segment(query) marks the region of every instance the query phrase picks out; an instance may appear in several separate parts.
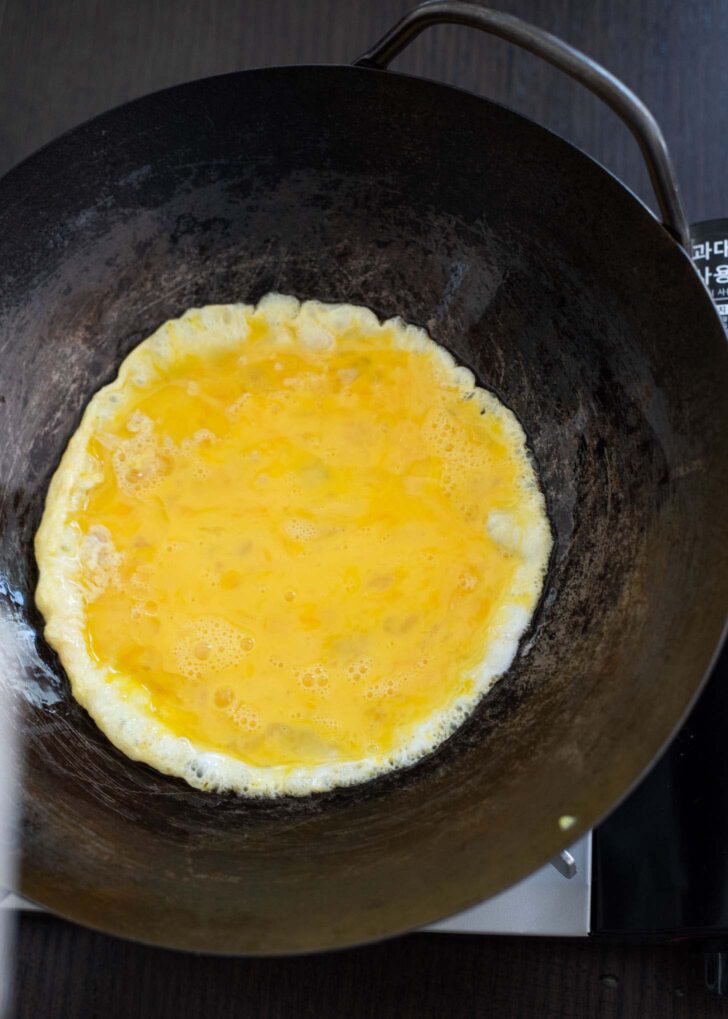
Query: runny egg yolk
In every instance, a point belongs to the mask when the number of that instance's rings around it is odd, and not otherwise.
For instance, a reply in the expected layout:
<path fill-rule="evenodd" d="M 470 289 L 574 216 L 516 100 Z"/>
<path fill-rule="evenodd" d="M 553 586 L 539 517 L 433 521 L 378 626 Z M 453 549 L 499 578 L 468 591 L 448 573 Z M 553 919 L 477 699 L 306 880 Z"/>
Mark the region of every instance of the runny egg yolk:
<path fill-rule="evenodd" d="M 426 723 L 472 695 L 499 616 L 507 606 L 529 617 L 539 589 L 517 582 L 524 561 L 518 535 L 526 533 L 536 511 L 523 494 L 533 483 L 524 446 L 503 414 L 484 404 L 436 344 L 403 345 L 398 338 L 402 323 L 386 323 L 374 333 L 350 324 L 323 343 L 281 342 L 281 329 L 264 314 L 251 314 L 244 342 L 213 349 L 187 347 L 159 373 L 139 381 L 92 432 L 86 447 L 95 479 L 71 523 L 83 535 L 84 638 L 90 659 L 105 666 L 130 699 L 142 691 L 148 714 L 174 736 L 187 738 L 200 752 L 218 752 L 258 768 L 391 759 Z"/>

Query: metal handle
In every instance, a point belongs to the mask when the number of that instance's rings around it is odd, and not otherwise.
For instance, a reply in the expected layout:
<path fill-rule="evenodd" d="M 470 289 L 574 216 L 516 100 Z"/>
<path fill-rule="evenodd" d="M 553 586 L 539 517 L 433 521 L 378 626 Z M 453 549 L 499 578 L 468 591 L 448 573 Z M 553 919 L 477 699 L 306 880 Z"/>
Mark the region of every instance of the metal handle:
<path fill-rule="evenodd" d="M 514 43 L 545 60 L 582 84 L 606 103 L 625 123 L 638 143 L 647 167 L 665 227 L 688 252 L 691 237 L 672 162 L 662 132 L 652 114 L 636 95 L 602 66 L 554 36 L 511 15 L 459 0 L 427 0 L 404 16 L 381 40 L 355 61 L 355 65 L 383 69 L 426 28 L 441 23 L 456 23 L 479 29 Z"/>

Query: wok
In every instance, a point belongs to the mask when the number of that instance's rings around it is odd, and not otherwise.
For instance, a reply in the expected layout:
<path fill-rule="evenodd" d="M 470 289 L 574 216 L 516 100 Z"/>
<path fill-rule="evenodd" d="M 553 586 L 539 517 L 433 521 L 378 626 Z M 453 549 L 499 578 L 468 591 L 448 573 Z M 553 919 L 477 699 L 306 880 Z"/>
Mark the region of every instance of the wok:
<path fill-rule="evenodd" d="M 655 758 L 688 709 L 719 641 L 728 593 L 726 517 L 728 360 L 722 324 L 688 256 L 684 216 L 661 135 L 645 107 L 606 72 L 554 38 L 511 18 L 470 4 L 440 2 L 417 8 L 356 66 L 268 68 L 196 81 L 130 103 L 68 133 L 14 169 L 0 183 L 0 522 L 2 676 L 14 695 L 25 750 L 20 891 L 58 913 L 109 932 L 168 946 L 228 953 L 284 953 L 352 944 L 410 929 L 485 899 L 530 872 L 602 818 Z M 544 597 L 516 661 L 461 730 L 427 760 L 364 785 L 315 796 L 256 802 L 198 792 L 119 754 L 71 697 L 66 676 L 45 641 L 33 597 L 36 575 L 32 544 L 50 477 L 90 395 L 113 377 L 122 358 L 163 321 L 202 303 L 255 301 L 269 290 L 358 304 L 423 325 L 517 413 L 528 433 L 548 500 L 555 545 Z M 420 29 L 436 21 L 462 21 L 525 45 L 594 89 L 628 121 L 647 158 L 666 225 L 600 166 L 559 138 L 507 109 L 453 88 L 388 72 L 385 65 Z"/>

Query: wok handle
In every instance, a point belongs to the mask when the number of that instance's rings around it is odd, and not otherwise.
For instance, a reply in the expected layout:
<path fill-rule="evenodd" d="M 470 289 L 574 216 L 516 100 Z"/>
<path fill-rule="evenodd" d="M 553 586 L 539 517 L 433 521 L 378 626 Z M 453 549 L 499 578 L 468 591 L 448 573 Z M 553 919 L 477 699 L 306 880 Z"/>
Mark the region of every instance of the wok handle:
<path fill-rule="evenodd" d="M 556 37 L 511 15 L 459 0 L 427 0 L 408 13 L 377 43 L 355 61 L 355 65 L 383 69 L 426 28 L 440 23 L 454 23 L 476 28 L 514 43 L 545 60 L 582 84 L 607 104 L 624 122 L 638 143 L 647 167 L 665 227 L 686 250 L 691 250 L 689 229 L 674 169 L 662 132 L 654 117 L 640 99 L 618 79 L 596 62 Z"/>

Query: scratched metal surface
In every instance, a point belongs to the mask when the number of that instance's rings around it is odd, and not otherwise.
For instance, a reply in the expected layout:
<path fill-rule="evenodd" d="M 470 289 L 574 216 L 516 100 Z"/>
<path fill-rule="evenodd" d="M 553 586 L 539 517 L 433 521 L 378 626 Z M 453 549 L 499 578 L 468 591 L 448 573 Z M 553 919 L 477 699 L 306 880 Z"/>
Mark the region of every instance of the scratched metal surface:
<path fill-rule="evenodd" d="M 647 766 L 688 706 L 719 635 L 728 574 L 718 566 L 728 546 L 720 503 L 727 479 L 724 334 L 690 262 L 637 201 L 587 158 L 517 115 L 445 87 L 349 68 L 255 71 L 183 87 L 123 108 L 66 137 L 9 175 L 0 186 L 0 257 L 9 270 L 0 284 L 2 448 L 0 452 L 0 602 L 6 674 L 16 691 L 26 744 L 22 891 L 58 911 L 93 926 L 163 944 L 219 951 L 286 952 L 362 941 L 424 924 L 496 892 L 534 868 L 598 819 Z M 49 478 L 90 394 L 112 377 L 122 356 L 161 322 L 195 304 L 256 299 L 270 290 L 358 303 L 425 325 L 520 415 L 541 468 L 556 540 L 546 596 L 514 667 L 443 750 L 411 769 L 355 789 L 298 800 L 254 802 L 202 794 L 118 754 L 71 698 L 67 680 L 39 633 L 32 540 Z M 578 818 L 568 835 L 557 824 L 564 813 Z"/>

